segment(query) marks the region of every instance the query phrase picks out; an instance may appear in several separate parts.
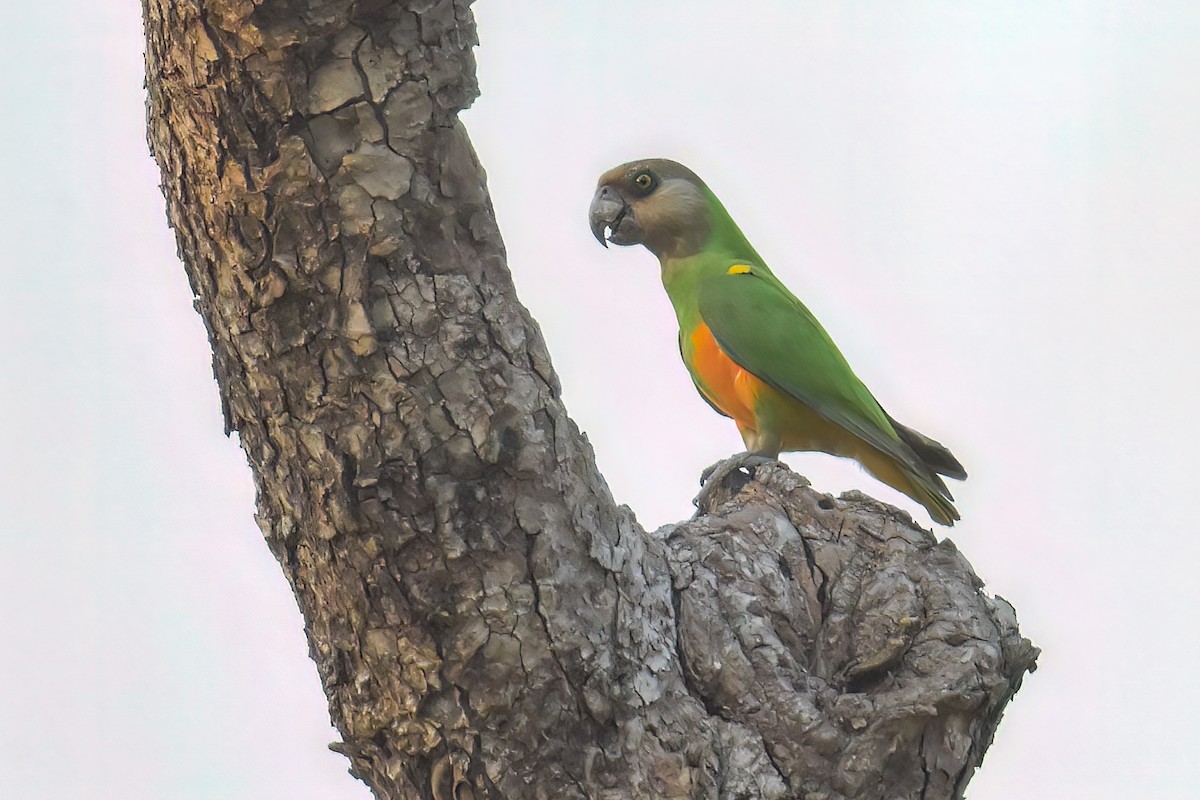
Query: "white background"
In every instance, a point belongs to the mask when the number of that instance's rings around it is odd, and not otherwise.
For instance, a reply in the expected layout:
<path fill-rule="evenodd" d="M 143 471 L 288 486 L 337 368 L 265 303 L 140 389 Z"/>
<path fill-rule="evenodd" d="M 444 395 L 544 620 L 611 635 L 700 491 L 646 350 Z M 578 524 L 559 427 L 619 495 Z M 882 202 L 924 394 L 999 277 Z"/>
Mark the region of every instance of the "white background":
<path fill-rule="evenodd" d="M 651 256 L 641 249 L 603 251 L 587 232 L 586 209 L 597 174 L 621 161 L 654 154 L 683 160 L 708 180 L 774 270 L 819 316 L 865 381 L 895 417 L 951 445 L 972 476 L 955 490 L 964 518 L 952 535 L 990 587 L 1016 604 L 1024 632 L 1044 648 L 1040 666 L 1013 703 L 969 795 L 974 800 L 1192 798 L 1200 781 L 1199 731 L 1196 485 L 1200 199 L 1200 5 L 1162 2 L 549 2 L 479 4 L 481 100 L 464 117 L 486 167 L 518 290 L 545 331 L 572 415 L 588 434 L 615 495 L 651 527 L 687 516 L 700 468 L 741 447 L 734 428 L 699 400 L 677 358 L 673 320 Z M 135 3 L 69 1 L 0 5 L 0 708 L 0 797 L 25 800 L 178 798 L 182 800 L 367 800 L 368 792 L 324 746 L 335 738 L 289 591 L 254 525 L 251 481 L 237 442 L 223 438 L 207 342 L 174 250 L 144 139 L 141 26 Z M 924 515 L 909 502 L 834 458 L 788 456 L 823 491 L 858 487 Z"/>

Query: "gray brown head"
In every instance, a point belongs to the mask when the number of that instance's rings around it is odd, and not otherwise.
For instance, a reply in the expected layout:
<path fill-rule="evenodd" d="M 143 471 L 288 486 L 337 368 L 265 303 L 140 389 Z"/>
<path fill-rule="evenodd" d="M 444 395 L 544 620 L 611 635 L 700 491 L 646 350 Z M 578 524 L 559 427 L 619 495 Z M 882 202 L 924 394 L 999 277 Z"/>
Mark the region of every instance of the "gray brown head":
<path fill-rule="evenodd" d="M 600 243 L 607 246 L 607 242 L 627 246 L 641 243 L 661 259 L 684 257 L 702 249 L 710 236 L 713 225 L 712 211 L 715 199 L 702 180 L 686 166 L 667 159 L 648 159 L 625 163 L 601 175 L 589 212 L 591 230 Z"/>

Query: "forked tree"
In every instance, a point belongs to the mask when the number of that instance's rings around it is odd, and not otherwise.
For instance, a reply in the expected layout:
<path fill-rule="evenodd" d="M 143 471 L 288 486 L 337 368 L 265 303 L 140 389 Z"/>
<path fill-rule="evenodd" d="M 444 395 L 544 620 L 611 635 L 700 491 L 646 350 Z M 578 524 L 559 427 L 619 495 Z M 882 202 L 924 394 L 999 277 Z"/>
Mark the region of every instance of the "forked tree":
<path fill-rule="evenodd" d="M 1011 606 L 986 596 L 964 557 L 897 511 L 855 492 L 833 500 L 781 465 L 731 474 L 692 519 L 649 533 L 610 496 L 587 443 L 567 416 L 540 332 L 515 296 L 480 166 L 458 116 L 477 94 L 472 48 L 476 37 L 468 0 L 144 0 L 150 144 L 161 169 L 170 222 L 212 345 L 227 429 L 237 432 L 255 477 L 260 528 L 295 592 L 340 741 L 334 746 L 379 798 L 951 798 L 961 796 L 1037 649 L 1019 634 Z"/>

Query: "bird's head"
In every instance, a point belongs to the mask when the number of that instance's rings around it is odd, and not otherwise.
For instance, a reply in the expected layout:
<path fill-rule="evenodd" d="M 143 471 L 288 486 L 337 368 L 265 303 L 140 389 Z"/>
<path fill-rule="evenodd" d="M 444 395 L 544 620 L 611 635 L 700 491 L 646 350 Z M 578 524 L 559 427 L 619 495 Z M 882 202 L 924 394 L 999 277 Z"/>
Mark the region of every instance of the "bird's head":
<path fill-rule="evenodd" d="M 715 200 L 703 181 L 684 165 L 665 159 L 646 159 L 627 163 L 612 169 L 602 175 L 592 200 L 589 214 L 591 231 L 601 244 L 607 246 L 607 242 L 626 246 L 640 243 L 661 259 L 685 257 L 701 250 L 708 240 L 713 228 L 712 205 Z"/>

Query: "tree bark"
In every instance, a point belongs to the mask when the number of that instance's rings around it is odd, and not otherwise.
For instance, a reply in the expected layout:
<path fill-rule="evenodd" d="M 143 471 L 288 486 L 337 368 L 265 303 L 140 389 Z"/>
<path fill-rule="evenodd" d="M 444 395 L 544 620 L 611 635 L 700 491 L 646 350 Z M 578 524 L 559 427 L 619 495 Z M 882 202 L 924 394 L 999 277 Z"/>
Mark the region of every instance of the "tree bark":
<path fill-rule="evenodd" d="M 294 590 L 341 742 L 334 745 L 379 798 L 959 798 L 1037 650 L 1019 635 L 1011 606 L 986 597 L 965 559 L 900 513 L 863 496 L 823 497 L 781 464 L 733 474 L 694 519 L 649 534 L 610 496 L 587 443 L 566 414 L 540 332 L 515 296 L 480 166 L 457 115 L 477 95 L 472 54 L 475 32 L 467 0 L 145 0 L 150 144 L 161 169 L 170 222 L 212 344 L 227 427 L 239 435 L 256 481 L 260 529 Z"/>

